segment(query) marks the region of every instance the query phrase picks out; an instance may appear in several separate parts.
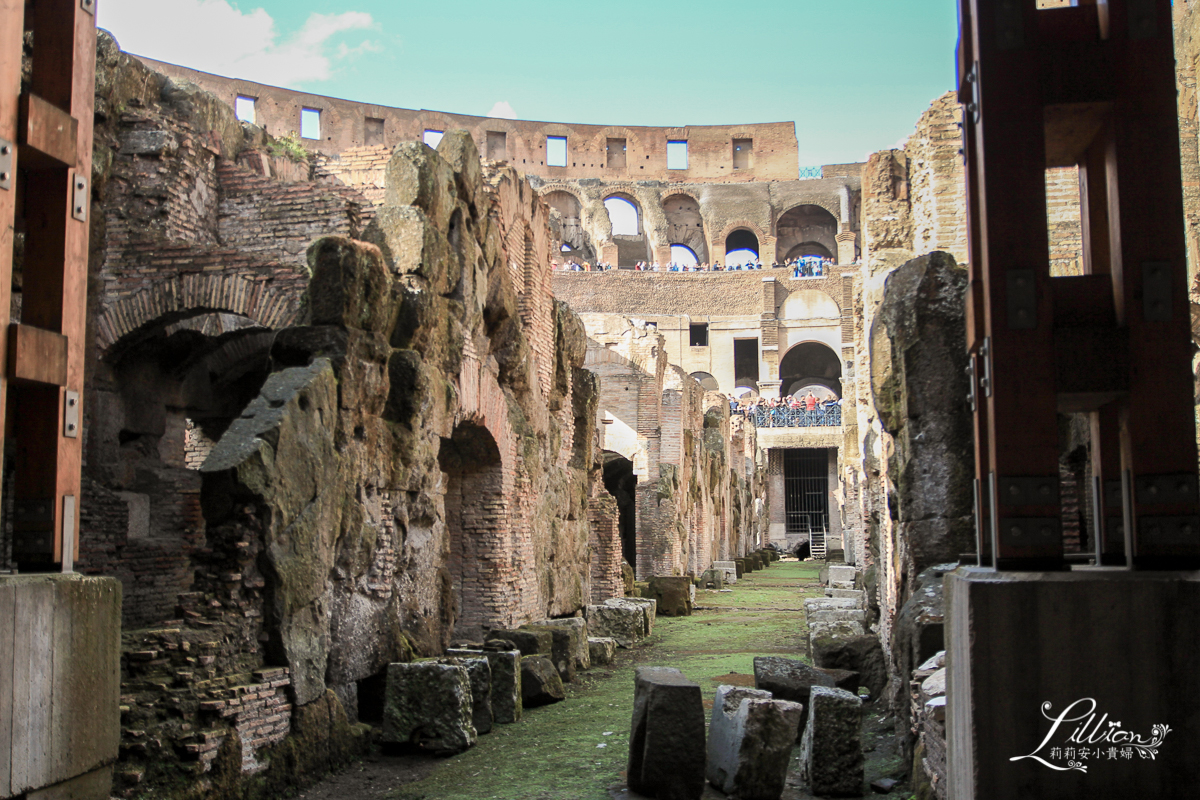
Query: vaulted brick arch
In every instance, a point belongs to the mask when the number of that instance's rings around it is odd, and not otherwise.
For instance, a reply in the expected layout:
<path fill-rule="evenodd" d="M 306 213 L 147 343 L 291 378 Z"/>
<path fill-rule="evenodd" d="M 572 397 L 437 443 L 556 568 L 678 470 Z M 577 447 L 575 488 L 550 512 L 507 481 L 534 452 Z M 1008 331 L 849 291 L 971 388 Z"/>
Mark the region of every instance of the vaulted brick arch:
<path fill-rule="evenodd" d="M 189 317 L 208 312 L 226 312 L 245 317 L 261 328 L 277 329 L 296 323 L 301 297 L 307 285 L 307 277 L 302 275 L 276 280 L 213 272 L 184 274 L 159 281 L 115 302 L 103 310 L 97 318 L 96 330 L 99 349 L 102 355 L 120 340 L 152 323 Z"/>
<path fill-rule="evenodd" d="M 691 249 L 702 263 L 709 261 L 709 251 L 707 238 L 705 234 L 707 224 L 703 217 L 700 202 L 691 194 L 687 192 L 666 190 L 661 195 L 661 204 L 663 213 L 666 219 L 666 235 L 669 245 L 684 245 Z"/>

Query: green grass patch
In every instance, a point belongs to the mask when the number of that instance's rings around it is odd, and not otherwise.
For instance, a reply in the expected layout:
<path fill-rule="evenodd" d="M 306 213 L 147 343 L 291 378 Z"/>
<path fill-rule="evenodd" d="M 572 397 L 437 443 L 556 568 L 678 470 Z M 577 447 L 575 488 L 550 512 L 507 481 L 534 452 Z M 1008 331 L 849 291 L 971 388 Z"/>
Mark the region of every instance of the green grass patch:
<path fill-rule="evenodd" d="M 771 654 L 803 658 L 807 633 L 803 610 L 803 599 L 824 594 L 817 584 L 817 564 L 779 561 L 766 570 L 748 574 L 728 592 L 697 591 L 697 604 L 702 608 L 689 618 L 657 618 L 653 636 L 633 651 L 619 651 L 616 663 L 580 673 L 575 683 L 567 685 L 567 699 L 559 704 L 527 711 L 519 724 L 496 726 L 469 751 L 440 762 L 430 777 L 392 793 L 394 800 L 562 800 L 608 800 L 608 788 L 624 781 L 632 713 L 634 668 L 640 665 L 674 666 L 701 686 L 708 706 L 721 679 L 735 673 L 752 681 L 753 656 Z"/>

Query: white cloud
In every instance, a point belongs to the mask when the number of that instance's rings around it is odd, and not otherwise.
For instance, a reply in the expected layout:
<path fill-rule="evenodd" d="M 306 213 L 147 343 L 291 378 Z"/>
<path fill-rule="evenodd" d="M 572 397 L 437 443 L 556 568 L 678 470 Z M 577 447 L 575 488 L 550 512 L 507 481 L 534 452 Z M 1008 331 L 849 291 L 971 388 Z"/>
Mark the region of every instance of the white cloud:
<path fill-rule="evenodd" d="M 511 105 L 506 101 L 497 101 L 487 115 L 487 117 L 509 119 L 517 119 L 517 115 Z"/>
<path fill-rule="evenodd" d="M 345 32 L 372 28 L 375 22 L 369 13 L 351 11 L 334 14 L 312 13 L 298 31 L 284 37 L 278 30 L 274 19 L 261 7 L 245 13 L 227 0 L 109 0 L 99 4 L 98 24 L 113 33 L 125 51 L 210 72 L 274 85 L 289 86 L 330 78 L 334 61 L 379 48 L 367 40 L 351 47 L 341 42 L 331 57 L 332 39 Z"/>

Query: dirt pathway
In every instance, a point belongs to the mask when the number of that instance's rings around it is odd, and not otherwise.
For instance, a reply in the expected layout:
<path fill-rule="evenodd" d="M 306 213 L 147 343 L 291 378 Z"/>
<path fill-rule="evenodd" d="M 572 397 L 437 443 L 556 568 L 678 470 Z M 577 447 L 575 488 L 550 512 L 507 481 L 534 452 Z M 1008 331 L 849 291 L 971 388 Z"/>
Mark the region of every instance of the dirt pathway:
<path fill-rule="evenodd" d="M 634 667 L 641 665 L 675 666 L 703 688 L 708 709 L 718 684 L 753 685 L 753 656 L 770 654 L 801 658 L 805 650 L 806 628 L 802 600 L 822 594 L 815 563 L 787 561 L 747 576 L 729 592 L 699 591 L 696 612 L 689 618 L 658 618 L 652 637 L 633 651 L 619 651 L 616 663 L 580 673 L 575 683 L 568 685 L 566 702 L 527 711 L 521 723 L 496 727 L 467 752 L 450 758 L 374 755 L 299 795 L 304 800 L 597 800 L 628 797 L 624 782 L 632 708 Z M 890 724 L 873 705 L 867 708 L 867 781 L 901 772 Z M 803 800 L 809 796 L 798 790 L 796 750 L 785 800 Z M 725 797 L 708 787 L 705 800 Z M 891 797 L 908 797 L 898 786 Z"/>

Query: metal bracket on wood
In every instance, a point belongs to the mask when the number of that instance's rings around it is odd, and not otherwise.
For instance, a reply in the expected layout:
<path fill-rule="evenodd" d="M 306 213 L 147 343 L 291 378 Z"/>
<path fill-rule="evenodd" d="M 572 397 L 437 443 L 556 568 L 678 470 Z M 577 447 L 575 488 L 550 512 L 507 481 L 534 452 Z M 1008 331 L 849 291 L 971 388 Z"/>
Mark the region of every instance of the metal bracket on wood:
<path fill-rule="evenodd" d="M 72 170 L 72 217 L 81 222 L 87 222 L 90 200 L 87 178 Z"/>
<path fill-rule="evenodd" d="M 80 0 L 82 10 L 94 16 L 95 10 L 96 0 Z"/>
<path fill-rule="evenodd" d="M 983 391 L 985 397 L 992 397 L 992 365 L 991 358 L 990 337 L 985 337 L 980 347 L 979 356 L 982 362 L 982 375 L 979 380 L 979 386 Z"/>
<path fill-rule="evenodd" d="M 12 142 L 4 139 L 0 139 L 0 189 L 7 190 L 11 190 L 13 185 L 15 148 Z"/>
<path fill-rule="evenodd" d="M 65 392 L 64 413 L 64 421 L 63 436 L 67 438 L 76 438 L 79 436 L 80 404 L 80 393 L 69 390 Z"/>

